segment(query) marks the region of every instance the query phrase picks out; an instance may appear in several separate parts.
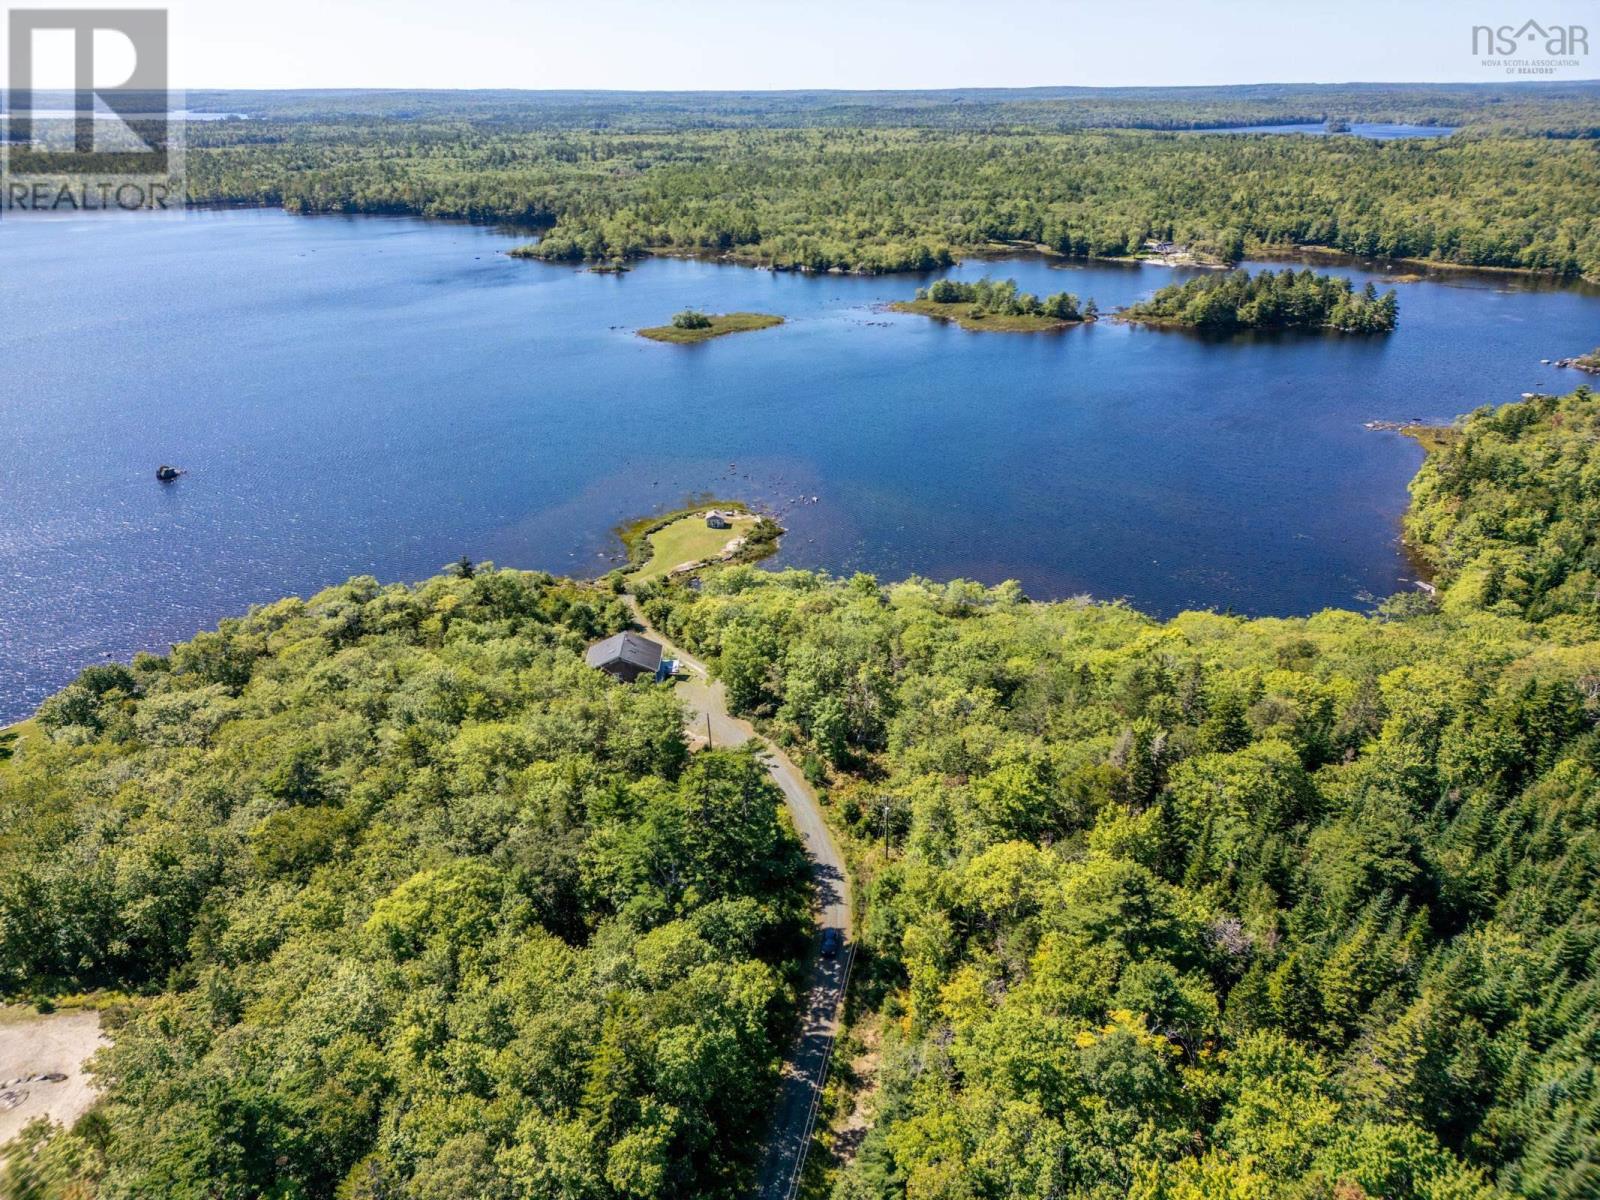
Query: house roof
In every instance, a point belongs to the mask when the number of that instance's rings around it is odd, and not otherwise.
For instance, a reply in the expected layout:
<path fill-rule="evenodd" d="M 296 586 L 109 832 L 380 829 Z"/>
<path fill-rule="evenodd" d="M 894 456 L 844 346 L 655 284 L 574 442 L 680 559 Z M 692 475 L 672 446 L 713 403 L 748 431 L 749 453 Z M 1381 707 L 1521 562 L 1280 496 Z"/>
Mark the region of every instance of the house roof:
<path fill-rule="evenodd" d="M 663 650 L 659 643 L 635 633 L 625 631 L 590 646 L 586 652 L 585 659 L 588 665 L 597 669 L 620 662 L 626 663 L 644 670 L 654 671 L 660 665 Z"/>

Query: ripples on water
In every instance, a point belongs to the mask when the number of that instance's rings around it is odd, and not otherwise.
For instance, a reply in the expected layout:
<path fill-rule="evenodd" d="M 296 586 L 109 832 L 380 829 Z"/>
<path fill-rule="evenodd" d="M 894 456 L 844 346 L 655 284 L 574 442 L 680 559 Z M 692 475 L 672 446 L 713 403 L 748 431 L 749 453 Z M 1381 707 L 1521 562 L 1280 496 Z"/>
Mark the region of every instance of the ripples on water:
<path fill-rule="evenodd" d="M 1351 606 L 1409 585 L 1396 531 L 1420 452 L 1410 441 L 1361 428 L 1371 417 L 1440 419 L 1532 389 L 1567 390 L 1582 379 L 1538 363 L 1592 346 L 1599 307 L 1591 294 L 1474 276 L 1401 286 L 1401 330 L 1388 340 L 1287 335 L 1216 342 L 1106 323 L 1047 335 L 975 334 L 880 308 L 923 282 L 913 277 L 813 277 L 662 258 L 615 277 L 504 257 L 520 237 L 492 229 L 385 218 L 308 218 L 261 210 L 154 219 L 15 220 L 0 224 L 7 391 L 0 412 L 0 718 L 20 717 L 87 663 L 186 638 L 232 612 L 368 572 L 386 580 L 422 578 L 461 555 L 565 573 L 594 574 L 610 566 L 616 523 L 708 490 L 777 508 L 791 531 L 778 563 L 899 576 L 1019 578 L 1032 596 L 1124 597 L 1154 614 L 1201 606 L 1277 615 Z M 1173 279 L 1167 269 L 1022 260 L 964 263 L 957 276 L 1014 275 L 1027 290 L 1093 295 L 1107 312 Z M 647 342 L 629 332 L 687 306 L 783 313 L 788 325 L 686 348 Z M 152 477 L 162 461 L 189 471 L 170 486 Z"/>

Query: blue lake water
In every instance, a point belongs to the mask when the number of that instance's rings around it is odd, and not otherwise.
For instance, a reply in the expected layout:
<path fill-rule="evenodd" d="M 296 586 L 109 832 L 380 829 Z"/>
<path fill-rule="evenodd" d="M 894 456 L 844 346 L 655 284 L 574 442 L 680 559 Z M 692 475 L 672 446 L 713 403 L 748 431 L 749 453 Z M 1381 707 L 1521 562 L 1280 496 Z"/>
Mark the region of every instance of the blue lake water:
<path fill-rule="evenodd" d="M 1374 140 L 1447 137 L 1455 132 L 1455 127 L 1381 123 L 1352 123 L 1345 133 Z M 1314 136 L 1329 136 L 1332 132 L 1322 123 L 1291 123 L 1228 127 L 1216 127 L 1190 131 L 1198 133 L 1235 133 L 1302 134 Z"/>
<path fill-rule="evenodd" d="M 1584 378 L 1538 363 L 1593 346 L 1600 302 L 1593 293 L 1469 275 L 1401 286 L 1401 329 L 1391 337 L 1279 336 L 1216 341 L 1107 323 L 1043 335 L 979 334 L 881 308 L 917 287 L 918 278 L 807 276 L 660 258 L 618 277 L 505 257 L 519 236 L 495 229 L 387 218 L 299 217 L 256 210 L 155 218 L 16 219 L 0 223 L 0 353 L 8 379 L 0 411 L 0 719 L 22 716 L 85 664 L 186 638 L 232 612 L 368 572 L 386 580 L 423 578 L 459 556 L 587 575 L 608 568 L 615 524 L 705 490 L 773 507 L 790 530 L 778 562 L 846 572 L 1021 580 L 1031 595 L 1122 597 L 1155 614 L 1202 606 L 1277 615 L 1362 604 L 1410 585 L 1396 533 L 1420 451 L 1408 439 L 1362 429 L 1369 418 L 1443 418 L 1532 389 L 1569 390 Z M 963 263 L 956 276 L 1009 275 L 1037 293 L 1071 289 L 1111 310 L 1174 279 L 1168 268 L 1023 260 Z M 687 307 L 784 313 L 786 326 L 687 347 L 648 343 L 631 332 Z M 170 486 L 152 477 L 164 461 L 189 472 Z"/>

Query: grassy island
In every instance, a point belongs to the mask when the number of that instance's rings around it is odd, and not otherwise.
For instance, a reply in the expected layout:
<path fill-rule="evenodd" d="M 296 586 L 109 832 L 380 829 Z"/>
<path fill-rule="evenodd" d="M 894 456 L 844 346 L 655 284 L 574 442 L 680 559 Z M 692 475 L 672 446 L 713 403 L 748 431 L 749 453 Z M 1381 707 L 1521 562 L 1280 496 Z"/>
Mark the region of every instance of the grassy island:
<path fill-rule="evenodd" d="M 669 325 L 643 328 L 638 331 L 640 336 L 657 341 L 683 344 L 700 342 L 729 334 L 760 330 L 783 324 L 785 318 L 777 315 L 747 312 L 738 312 L 726 314 L 707 314 L 691 309 L 676 314 Z"/>
<path fill-rule="evenodd" d="M 1225 331 L 1240 329 L 1324 329 L 1350 333 L 1391 332 L 1397 325 L 1397 298 L 1393 288 L 1380 296 L 1372 282 L 1358 293 L 1348 278 L 1286 268 L 1279 272 L 1263 271 L 1253 277 L 1245 270 L 1205 276 L 1163 287 L 1148 300 L 1126 308 L 1118 315 L 1122 320 L 1153 325 Z"/>
<path fill-rule="evenodd" d="M 637 583 L 662 579 L 681 568 L 716 561 L 754 562 L 775 552 L 783 529 L 769 518 L 750 512 L 742 501 L 708 501 L 675 511 L 644 517 L 617 530 L 628 552 L 630 573 Z M 710 519 L 712 513 L 719 514 L 725 524 L 716 526 Z"/>
<path fill-rule="evenodd" d="M 1015 280 L 995 281 L 987 277 L 974 283 L 942 280 L 916 292 L 914 300 L 893 303 L 892 311 L 912 313 L 953 321 L 969 331 L 1028 332 L 1052 330 L 1097 319 L 1098 309 L 1093 299 L 1080 303 L 1077 295 L 1067 292 L 1056 293 L 1042 300 L 1030 293 L 1019 292 Z"/>

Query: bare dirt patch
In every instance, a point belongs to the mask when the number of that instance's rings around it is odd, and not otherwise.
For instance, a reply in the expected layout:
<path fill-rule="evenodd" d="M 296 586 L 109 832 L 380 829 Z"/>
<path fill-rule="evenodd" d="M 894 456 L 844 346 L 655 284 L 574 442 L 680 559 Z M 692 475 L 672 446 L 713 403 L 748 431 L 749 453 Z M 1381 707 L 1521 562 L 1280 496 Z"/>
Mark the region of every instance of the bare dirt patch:
<path fill-rule="evenodd" d="M 42 1115 L 69 1126 L 93 1104 L 95 1092 L 83 1064 L 106 1040 L 101 1033 L 99 1012 L 81 1011 L 39 1014 L 23 1009 L 0 1008 L 0 1145 L 10 1140 L 30 1121 Z"/>

